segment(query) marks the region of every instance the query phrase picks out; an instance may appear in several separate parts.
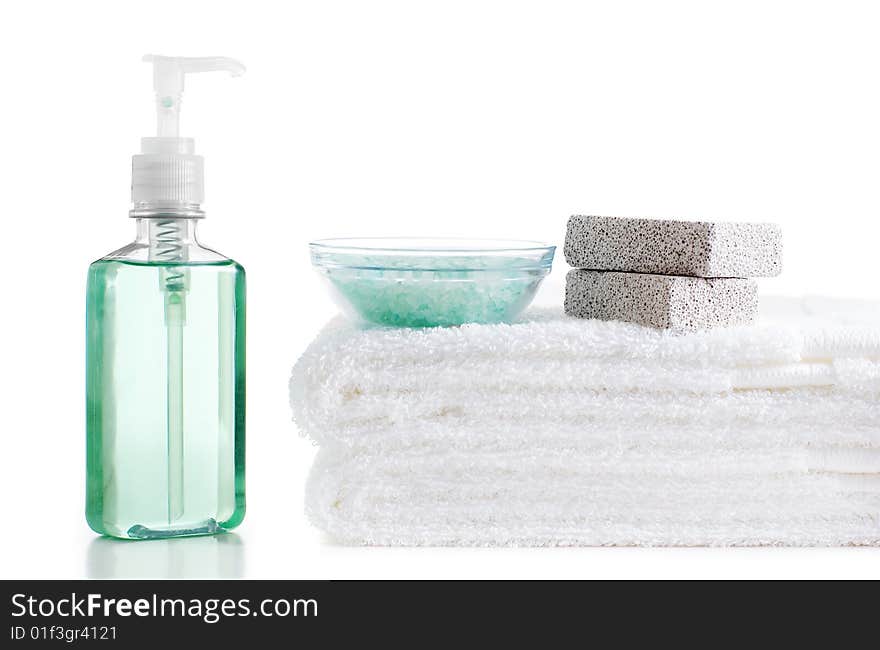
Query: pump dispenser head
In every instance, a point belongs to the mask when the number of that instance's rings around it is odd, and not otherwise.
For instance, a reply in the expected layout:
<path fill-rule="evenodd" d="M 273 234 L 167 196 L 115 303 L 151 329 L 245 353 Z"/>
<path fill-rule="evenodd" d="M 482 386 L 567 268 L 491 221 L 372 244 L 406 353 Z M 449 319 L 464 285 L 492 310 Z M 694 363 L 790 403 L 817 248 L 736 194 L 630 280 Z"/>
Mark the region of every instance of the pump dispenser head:
<path fill-rule="evenodd" d="M 204 162 L 202 157 L 195 154 L 193 139 L 179 137 L 179 119 L 185 76 L 192 73 L 216 71 L 226 71 L 236 77 L 246 70 L 240 62 L 226 57 L 173 57 L 146 55 L 142 60 L 153 64 L 153 83 L 156 94 L 157 136 L 142 138 L 141 153 L 132 157 L 132 201 L 134 205 L 131 216 L 140 217 L 157 209 L 166 209 L 193 217 L 202 217 L 200 206 L 204 199 Z"/>

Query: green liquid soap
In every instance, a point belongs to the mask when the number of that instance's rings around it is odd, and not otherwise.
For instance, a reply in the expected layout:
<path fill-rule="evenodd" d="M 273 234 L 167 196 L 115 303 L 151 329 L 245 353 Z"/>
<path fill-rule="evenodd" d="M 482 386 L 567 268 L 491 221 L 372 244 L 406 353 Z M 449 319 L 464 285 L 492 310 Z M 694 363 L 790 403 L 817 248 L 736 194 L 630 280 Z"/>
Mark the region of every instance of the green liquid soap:
<path fill-rule="evenodd" d="M 87 296 L 87 485 L 86 518 L 91 528 L 100 534 L 129 539 L 146 539 L 217 533 L 237 526 L 244 518 L 245 278 L 244 269 L 232 260 L 175 263 L 109 258 L 94 262 L 89 269 Z"/>
<path fill-rule="evenodd" d="M 195 73 L 221 71 L 240 76 L 245 66 L 229 57 L 175 57 L 148 55 L 142 59 L 152 65 L 157 120 L 155 136 L 142 138 L 140 152 L 132 157 L 130 217 L 136 220 L 136 240 L 93 263 L 89 269 L 87 293 L 87 433 L 86 520 L 94 532 L 123 539 L 151 539 L 220 533 L 241 523 L 245 513 L 245 275 L 242 266 L 197 242 L 197 224 L 204 216 L 204 164 L 192 138 L 180 137 L 179 120 L 185 76 Z"/>

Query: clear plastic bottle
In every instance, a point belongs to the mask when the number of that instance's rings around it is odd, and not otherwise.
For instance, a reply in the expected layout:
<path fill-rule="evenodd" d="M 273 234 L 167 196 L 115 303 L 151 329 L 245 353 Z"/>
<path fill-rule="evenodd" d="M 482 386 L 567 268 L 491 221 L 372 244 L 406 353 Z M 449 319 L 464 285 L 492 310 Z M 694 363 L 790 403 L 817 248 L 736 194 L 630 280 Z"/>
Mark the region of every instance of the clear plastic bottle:
<path fill-rule="evenodd" d="M 195 237 L 203 191 L 202 159 L 194 154 L 192 140 L 177 137 L 177 116 L 184 72 L 221 69 L 240 72 L 240 65 L 227 59 L 186 59 L 151 57 L 155 65 L 160 124 L 159 137 L 144 139 L 143 154 L 134 157 L 132 186 L 137 240 L 91 264 L 87 290 L 87 521 L 94 531 L 118 538 L 145 539 L 216 533 L 237 526 L 244 518 L 245 354 L 245 274 L 240 264 L 200 245 Z M 162 113 L 171 103 L 174 124 L 163 123 Z M 166 93 L 169 78 L 179 87 L 176 95 Z"/>

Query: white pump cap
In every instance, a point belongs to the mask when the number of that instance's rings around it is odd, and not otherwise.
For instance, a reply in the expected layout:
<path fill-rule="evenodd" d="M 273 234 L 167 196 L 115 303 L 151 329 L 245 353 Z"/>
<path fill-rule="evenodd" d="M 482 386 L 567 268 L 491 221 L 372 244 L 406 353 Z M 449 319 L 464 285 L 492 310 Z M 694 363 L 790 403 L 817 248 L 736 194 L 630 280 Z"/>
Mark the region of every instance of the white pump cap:
<path fill-rule="evenodd" d="M 153 55 L 145 55 L 143 61 L 153 63 L 157 113 L 157 136 L 142 138 L 141 153 L 132 157 L 132 201 L 134 205 L 133 216 L 137 216 L 138 206 L 145 204 L 173 207 L 193 208 L 194 212 L 198 212 L 198 205 L 204 201 L 204 162 L 201 156 L 195 155 L 193 138 L 179 138 L 179 118 L 185 75 L 191 73 L 214 71 L 226 71 L 236 77 L 246 70 L 241 63 L 233 59 L 224 57 L 169 57 Z"/>

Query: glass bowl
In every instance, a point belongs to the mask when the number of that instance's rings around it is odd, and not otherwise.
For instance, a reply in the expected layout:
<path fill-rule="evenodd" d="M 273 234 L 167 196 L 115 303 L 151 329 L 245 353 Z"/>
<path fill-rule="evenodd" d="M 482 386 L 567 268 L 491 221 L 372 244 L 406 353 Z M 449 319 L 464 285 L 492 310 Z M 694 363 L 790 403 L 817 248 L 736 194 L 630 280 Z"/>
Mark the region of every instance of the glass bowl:
<path fill-rule="evenodd" d="M 351 317 L 371 324 L 399 327 L 453 326 L 468 323 L 511 322 L 530 304 L 541 282 L 550 271 L 556 247 L 537 242 L 509 240 L 437 238 L 347 238 L 318 240 L 310 244 L 312 265 L 327 281 L 338 304 Z"/>

